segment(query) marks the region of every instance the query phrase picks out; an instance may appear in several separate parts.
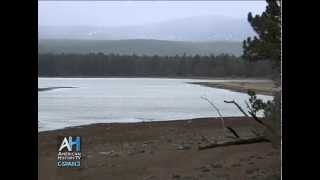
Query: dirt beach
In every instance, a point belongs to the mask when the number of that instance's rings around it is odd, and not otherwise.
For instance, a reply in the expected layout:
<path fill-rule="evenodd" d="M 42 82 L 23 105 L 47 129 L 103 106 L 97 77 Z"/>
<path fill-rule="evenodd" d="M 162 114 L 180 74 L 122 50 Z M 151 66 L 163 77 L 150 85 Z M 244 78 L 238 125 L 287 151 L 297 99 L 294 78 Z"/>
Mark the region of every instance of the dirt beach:
<path fill-rule="evenodd" d="M 277 90 L 277 88 L 275 88 L 275 83 L 272 81 L 261 81 L 263 82 L 258 81 L 257 82 L 249 81 L 247 82 L 244 80 L 240 82 L 239 81 L 229 82 L 195 82 L 191 84 L 197 84 L 205 86 L 217 88 L 228 89 L 234 91 L 246 93 L 249 91 L 247 90 L 253 90 L 258 94 L 269 95 L 273 95 Z"/>
<path fill-rule="evenodd" d="M 260 143 L 245 145 L 239 145 L 209 149 L 199 151 L 197 147 L 213 142 L 228 139 L 224 136 L 221 126 L 221 121 L 216 118 L 201 118 L 199 119 L 159 122 L 125 123 L 97 124 L 68 128 L 60 130 L 41 132 L 38 135 L 38 180 L 64 179 L 73 180 L 105 179 L 116 180 L 208 180 L 218 180 L 222 179 L 239 180 L 261 179 L 265 180 L 280 179 L 281 164 L 280 157 L 280 150 L 273 148 L 272 143 Z M 81 147 L 83 158 L 81 162 L 81 168 L 57 168 L 57 154 L 58 150 L 57 141 L 57 136 L 81 136 Z M 242 117 L 225 118 L 226 125 L 231 126 L 238 132 L 241 137 L 247 137 L 252 135 L 249 129 L 258 125 L 253 120 Z"/>

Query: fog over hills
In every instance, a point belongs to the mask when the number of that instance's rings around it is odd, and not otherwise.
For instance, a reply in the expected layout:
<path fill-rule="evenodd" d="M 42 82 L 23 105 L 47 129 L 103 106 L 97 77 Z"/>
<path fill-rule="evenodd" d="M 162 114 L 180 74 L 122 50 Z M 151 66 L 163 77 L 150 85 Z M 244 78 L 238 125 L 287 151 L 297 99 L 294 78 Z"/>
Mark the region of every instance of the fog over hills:
<path fill-rule="evenodd" d="M 252 29 L 246 19 L 239 19 L 222 16 L 211 15 L 209 16 L 201 16 L 178 19 L 157 23 L 141 25 L 116 27 L 79 26 L 39 26 L 39 53 L 96 53 L 100 52 L 105 53 L 131 54 L 144 55 L 183 55 L 185 52 L 188 56 L 197 54 L 202 55 L 219 54 L 224 53 L 238 56 L 242 54 L 242 41 L 248 37 L 255 35 Z"/>
<path fill-rule="evenodd" d="M 159 23 L 132 26 L 112 27 L 82 26 L 39 26 L 38 30 L 40 39 L 75 39 L 98 40 L 144 39 L 170 40 L 171 41 L 241 41 L 245 39 L 249 36 L 253 36 L 254 32 L 245 18 L 241 19 L 237 19 L 223 16 L 212 15 L 208 16 L 202 16 L 171 20 Z"/>

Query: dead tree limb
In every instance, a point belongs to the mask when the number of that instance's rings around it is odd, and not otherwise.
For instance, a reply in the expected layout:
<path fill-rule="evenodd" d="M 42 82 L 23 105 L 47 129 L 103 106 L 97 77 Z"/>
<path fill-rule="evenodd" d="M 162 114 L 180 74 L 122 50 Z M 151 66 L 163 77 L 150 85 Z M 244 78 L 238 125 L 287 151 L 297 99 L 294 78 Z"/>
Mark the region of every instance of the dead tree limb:
<path fill-rule="evenodd" d="M 212 148 L 223 147 L 235 145 L 251 144 L 255 143 L 270 142 L 269 140 L 263 137 L 253 137 L 255 138 L 243 139 L 242 139 L 234 141 L 229 141 L 220 143 L 216 143 L 203 146 L 199 146 L 198 149 L 199 150 L 211 149 Z"/>
<path fill-rule="evenodd" d="M 224 120 L 222 114 L 221 114 L 219 109 L 212 103 L 214 102 L 212 102 L 207 98 L 202 96 L 201 98 L 207 101 L 217 112 L 220 117 L 222 123 L 222 127 L 225 135 L 226 135 L 225 130 L 225 125 Z"/>
<path fill-rule="evenodd" d="M 273 133 L 277 132 L 269 125 L 265 123 L 255 115 L 256 114 L 252 112 L 252 110 L 249 105 L 248 102 L 245 102 L 250 111 L 248 111 L 248 112 L 255 121 L 260 124 Z M 235 104 L 240 111 L 247 117 L 249 117 L 247 113 L 245 113 L 245 112 L 238 103 L 237 104 L 234 100 L 232 101 L 226 101 L 226 100 L 223 102 L 227 103 L 231 103 Z"/>
<path fill-rule="evenodd" d="M 276 130 L 270 126 L 270 125 L 265 123 L 257 117 L 254 113 L 250 112 L 249 112 L 251 116 L 252 116 L 254 120 L 264 126 L 265 128 L 273 133 L 276 133 Z"/>
<path fill-rule="evenodd" d="M 240 137 L 236 131 L 232 128 L 229 126 L 225 127 L 237 138 L 241 138 Z"/>
<path fill-rule="evenodd" d="M 249 105 L 248 101 L 245 101 L 245 103 L 247 107 L 249 110 L 248 112 L 254 112 L 254 111 L 250 105 Z"/>
<path fill-rule="evenodd" d="M 262 126 L 267 126 L 266 124 L 255 115 L 255 113 L 253 113 L 248 103 L 246 101 L 246 104 L 247 106 L 250 111 L 248 111 L 248 112 L 254 120 L 260 124 L 264 125 Z M 249 116 L 238 103 L 233 100 L 234 101 L 225 101 L 227 100 L 223 101 L 226 103 L 230 103 L 235 104 L 238 109 L 247 117 L 249 117 Z"/>
<path fill-rule="evenodd" d="M 242 108 L 238 103 L 233 100 L 234 101 L 225 101 L 227 100 L 223 101 L 226 103 L 230 103 L 235 104 L 240 111 L 247 117 L 250 117 L 248 115 Z"/>
<path fill-rule="evenodd" d="M 253 112 L 249 112 L 249 113 L 255 121 L 259 123 L 260 124 L 264 125 L 265 127 L 265 123 L 256 116 Z"/>

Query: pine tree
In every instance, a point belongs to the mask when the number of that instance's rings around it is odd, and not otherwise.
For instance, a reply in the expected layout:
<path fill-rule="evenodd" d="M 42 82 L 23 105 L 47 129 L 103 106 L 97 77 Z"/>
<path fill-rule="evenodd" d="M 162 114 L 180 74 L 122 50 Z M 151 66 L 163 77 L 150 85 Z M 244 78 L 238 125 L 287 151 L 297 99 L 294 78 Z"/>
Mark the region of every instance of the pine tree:
<path fill-rule="evenodd" d="M 244 51 L 243 55 L 245 59 L 247 59 L 251 61 L 266 60 L 272 61 L 276 69 L 280 71 L 281 57 L 281 13 L 280 0 L 266 0 L 267 4 L 266 10 L 260 15 L 255 15 L 254 18 L 251 12 L 248 15 L 248 20 L 257 35 L 252 38 L 248 37 L 243 43 L 243 47 Z"/>
<path fill-rule="evenodd" d="M 269 61 L 273 62 L 274 68 L 277 75 L 275 79 L 276 85 L 280 86 L 281 84 L 280 76 L 281 64 L 281 9 L 280 5 L 282 0 L 266 0 L 267 4 L 266 10 L 260 15 L 256 15 L 254 18 L 250 12 L 248 15 L 248 20 L 257 35 L 252 38 L 248 38 L 243 42 L 243 46 L 244 52 L 242 56 L 250 61 L 257 61 L 262 60 Z M 271 137 L 275 137 L 273 142 L 278 142 L 275 144 L 279 145 L 280 141 L 281 123 L 281 89 L 275 93 L 273 101 L 268 102 L 258 107 L 264 109 L 265 119 L 270 120 L 274 128 L 277 129 L 277 133 L 271 135 Z M 255 96 L 255 94 L 251 94 L 251 98 Z"/>

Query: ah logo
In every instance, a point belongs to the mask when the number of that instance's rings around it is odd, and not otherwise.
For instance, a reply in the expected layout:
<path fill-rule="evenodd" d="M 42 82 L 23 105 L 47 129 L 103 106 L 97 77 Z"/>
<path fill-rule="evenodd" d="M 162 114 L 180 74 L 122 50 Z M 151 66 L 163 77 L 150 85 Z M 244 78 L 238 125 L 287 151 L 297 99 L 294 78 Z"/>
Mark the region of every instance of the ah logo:
<path fill-rule="evenodd" d="M 78 136 L 74 138 L 71 137 L 73 136 L 69 136 L 68 140 L 67 137 L 64 137 L 59 149 L 60 153 L 64 148 L 68 148 L 67 149 L 69 152 L 72 151 L 72 150 L 74 146 L 76 147 L 76 151 L 78 151 L 79 153 L 80 149 L 80 137 Z"/>

